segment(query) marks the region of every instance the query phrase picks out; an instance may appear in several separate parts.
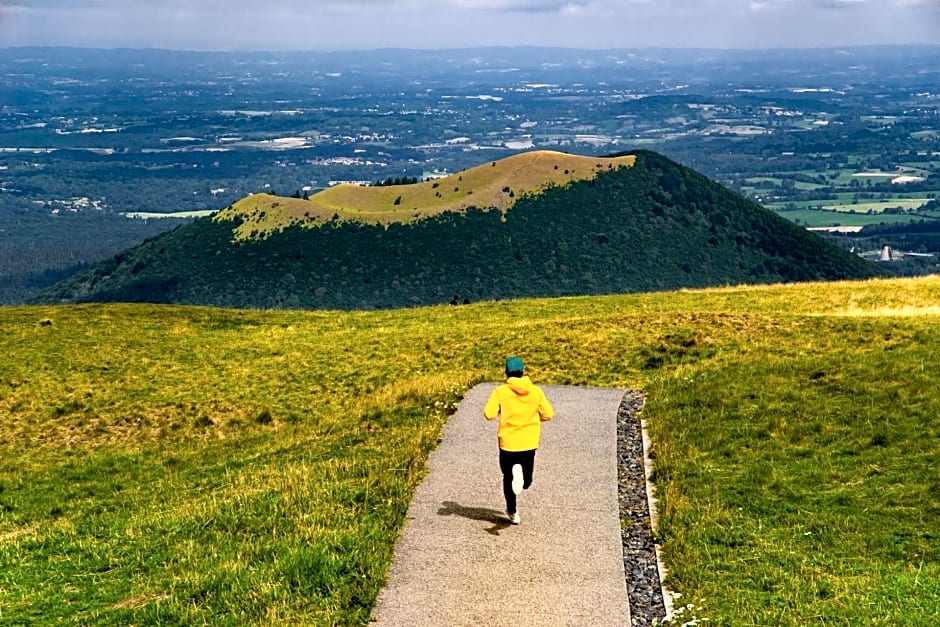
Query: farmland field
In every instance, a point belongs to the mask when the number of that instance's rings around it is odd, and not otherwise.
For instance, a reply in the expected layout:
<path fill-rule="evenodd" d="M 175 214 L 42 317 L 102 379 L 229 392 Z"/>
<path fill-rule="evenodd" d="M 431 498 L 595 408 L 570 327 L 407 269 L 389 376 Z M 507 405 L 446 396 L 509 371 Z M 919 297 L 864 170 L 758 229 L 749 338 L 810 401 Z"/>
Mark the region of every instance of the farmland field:
<path fill-rule="evenodd" d="M 860 212 L 867 213 L 881 213 L 888 209 L 901 209 L 906 211 L 915 210 L 923 206 L 929 200 L 925 198 L 897 198 L 895 199 L 883 200 L 872 202 L 860 202 L 848 204 L 826 204 L 821 208 L 832 211 L 856 213 Z"/>
<path fill-rule="evenodd" d="M 902 214 L 878 214 L 856 213 L 845 211 L 830 211 L 810 209 L 780 211 L 780 215 L 807 228 L 833 226 L 861 226 L 881 224 L 907 224 L 914 220 L 921 220 L 927 218 L 940 218 L 940 212 L 925 212 L 914 214 L 910 213 Z"/>

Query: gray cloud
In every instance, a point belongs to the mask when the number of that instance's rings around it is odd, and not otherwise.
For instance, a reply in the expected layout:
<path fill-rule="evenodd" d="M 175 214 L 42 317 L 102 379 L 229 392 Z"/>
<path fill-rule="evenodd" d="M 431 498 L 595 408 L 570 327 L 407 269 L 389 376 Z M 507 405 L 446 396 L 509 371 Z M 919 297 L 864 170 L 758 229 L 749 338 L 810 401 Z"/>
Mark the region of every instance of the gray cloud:
<path fill-rule="evenodd" d="M 871 4 L 870 0 L 817 0 L 815 3 L 816 6 L 827 9 L 846 10 L 855 10 L 864 5 L 869 5 Z"/>
<path fill-rule="evenodd" d="M 852 10 L 868 7 L 901 10 L 917 8 L 940 8 L 940 0 L 322 0 L 312 3 L 307 0 L 268 0 L 261 2 L 254 0 L 149 0 L 145 3 L 129 2 L 125 0 L 0 0 L 0 7 L 17 7 L 25 9 L 55 12 L 64 11 L 75 13 L 89 10 L 127 13 L 134 12 L 164 13 L 185 10 L 193 13 L 206 14 L 226 12 L 255 14 L 269 12 L 287 11 L 309 14 L 342 11 L 354 13 L 368 9 L 393 8 L 397 10 L 432 11 L 441 10 L 496 11 L 532 13 L 563 13 L 575 8 L 582 10 L 609 11 L 617 7 L 631 11 L 640 9 L 655 10 L 659 13 L 697 13 L 735 11 L 737 7 L 759 5 L 765 8 L 804 10 L 816 8 L 833 8 Z"/>
<path fill-rule="evenodd" d="M 356 0 L 318 0 L 315 4 L 305 0 L 268 0 L 262 3 L 255 0 L 151 0 L 144 4 L 131 4 L 125 0 L 0 0 L 0 7 L 19 7 L 37 10 L 68 10 L 73 11 L 96 10 L 163 12 L 185 9 L 200 13 L 223 12 L 221 11 L 260 13 L 271 11 L 287 10 L 310 13 L 343 11 L 356 12 L 365 9 L 394 6 L 402 9 L 429 10 L 442 6 L 465 10 L 486 10 L 536 12 L 562 11 L 571 6 L 585 7 L 589 0 Z"/>
<path fill-rule="evenodd" d="M 471 10 L 483 10 L 530 13 L 567 13 L 583 11 L 590 3 L 584 0 L 451 0 L 455 8 Z"/>
<path fill-rule="evenodd" d="M 478 45 L 549 45 L 621 48 L 655 46 L 696 47 L 769 47 L 936 42 L 940 0 L 316 0 L 148 0 L 0 0 L 0 45 L 146 46 L 203 49 L 341 49 L 386 47 L 458 47 Z"/>

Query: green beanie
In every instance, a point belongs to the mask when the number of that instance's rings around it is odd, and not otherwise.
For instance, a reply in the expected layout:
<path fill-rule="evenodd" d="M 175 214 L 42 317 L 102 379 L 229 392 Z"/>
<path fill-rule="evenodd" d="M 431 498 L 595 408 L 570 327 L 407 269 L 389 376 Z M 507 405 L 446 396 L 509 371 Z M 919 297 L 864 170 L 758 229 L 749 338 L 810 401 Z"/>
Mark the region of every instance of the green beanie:
<path fill-rule="evenodd" d="M 512 357 L 507 360 L 505 369 L 507 374 L 511 372 L 520 372 L 524 371 L 524 364 L 521 358 L 516 357 Z"/>

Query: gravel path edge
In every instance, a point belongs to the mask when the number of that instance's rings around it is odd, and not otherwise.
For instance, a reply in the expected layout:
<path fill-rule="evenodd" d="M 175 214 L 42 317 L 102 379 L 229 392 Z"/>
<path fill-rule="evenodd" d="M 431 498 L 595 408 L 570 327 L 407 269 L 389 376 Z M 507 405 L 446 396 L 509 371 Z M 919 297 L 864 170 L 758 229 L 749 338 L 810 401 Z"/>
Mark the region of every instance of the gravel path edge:
<path fill-rule="evenodd" d="M 661 563 L 653 532 L 656 521 L 655 499 L 648 481 L 650 461 L 645 453 L 650 443 L 640 416 L 644 403 L 644 396 L 636 391 L 627 391 L 620 405 L 617 417 L 618 491 L 620 510 L 625 580 L 630 607 L 632 627 L 643 627 L 661 624 L 668 617 L 667 608 L 672 606 L 669 594 L 662 584 Z"/>

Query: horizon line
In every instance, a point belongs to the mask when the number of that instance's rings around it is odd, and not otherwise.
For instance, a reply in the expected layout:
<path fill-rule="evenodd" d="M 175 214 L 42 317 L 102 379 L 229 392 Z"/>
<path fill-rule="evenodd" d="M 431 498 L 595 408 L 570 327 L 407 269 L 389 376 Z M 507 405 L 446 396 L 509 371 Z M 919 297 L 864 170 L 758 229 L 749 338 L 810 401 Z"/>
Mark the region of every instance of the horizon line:
<path fill-rule="evenodd" d="M 940 48 L 940 43 L 876 43 L 822 46 L 713 47 L 703 46 L 648 46 L 626 47 L 595 47 L 548 45 L 524 45 L 502 44 L 473 46 L 432 47 L 386 46 L 370 48 L 249 49 L 183 48 L 152 46 L 106 46 L 50 44 L 0 46 L 1 51 L 43 49 L 105 51 L 140 51 L 215 54 L 333 54 L 385 52 L 389 51 L 418 52 L 472 51 L 481 50 L 551 50 L 600 53 L 650 51 L 695 52 L 752 52 L 799 51 L 803 52 L 899 48 Z"/>

